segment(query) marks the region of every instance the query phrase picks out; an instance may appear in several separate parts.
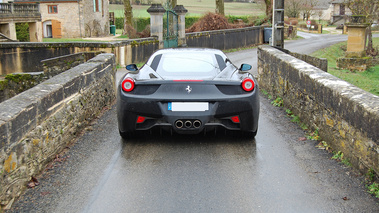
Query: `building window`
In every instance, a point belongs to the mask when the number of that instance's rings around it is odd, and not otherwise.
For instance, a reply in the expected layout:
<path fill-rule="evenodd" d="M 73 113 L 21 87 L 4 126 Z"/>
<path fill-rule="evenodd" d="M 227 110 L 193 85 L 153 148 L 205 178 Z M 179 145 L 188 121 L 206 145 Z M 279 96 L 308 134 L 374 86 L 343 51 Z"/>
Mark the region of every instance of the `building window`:
<path fill-rule="evenodd" d="M 50 14 L 54 14 L 58 13 L 58 8 L 57 10 L 58 6 L 56 5 L 48 5 L 48 13 Z"/>

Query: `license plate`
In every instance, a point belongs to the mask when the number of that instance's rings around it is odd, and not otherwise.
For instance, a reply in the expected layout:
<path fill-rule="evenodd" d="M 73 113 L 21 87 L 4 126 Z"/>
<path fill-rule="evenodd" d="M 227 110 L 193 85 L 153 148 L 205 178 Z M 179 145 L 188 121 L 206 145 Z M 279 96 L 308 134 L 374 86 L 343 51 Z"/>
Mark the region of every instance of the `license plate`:
<path fill-rule="evenodd" d="M 173 111 L 184 111 L 188 112 L 193 111 L 206 111 L 209 109 L 209 105 L 208 102 L 169 102 L 168 105 L 168 110 Z"/>

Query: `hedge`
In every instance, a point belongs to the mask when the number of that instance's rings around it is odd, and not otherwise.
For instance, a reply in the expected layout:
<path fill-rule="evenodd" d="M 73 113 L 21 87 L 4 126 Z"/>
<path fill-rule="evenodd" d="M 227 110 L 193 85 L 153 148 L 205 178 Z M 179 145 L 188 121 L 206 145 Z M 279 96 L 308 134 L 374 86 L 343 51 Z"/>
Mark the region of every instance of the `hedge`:
<path fill-rule="evenodd" d="M 139 32 L 143 31 L 146 27 L 146 26 L 150 24 L 150 18 L 148 17 L 146 18 L 134 18 L 134 26 L 137 30 Z M 233 16 L 229 15 L 225 17 L 228 19 L 228 22 L 232 23 L 236 20 L 238 19 L 242 19 L 244 23 L 248 23 L 250 22 L 252 17 L 250 16 Z M 187 16 L 185 19 L 185 27 L 186 29 L 190 27 L 202 17 L 195 16 L 191 17 Z M 124 22 L 124 18 L 122 17 L 116 17 L 115 20 L 116 29 L 123 29 Z"/>
<path fill-rule="evenodd" d="M 146 27 L 146 26 L 150 25 L 150 18 L 148 17 L 146 18 L 134 18 L 134 28 L 136 28 L 138 32 L 139 32 L 143 31 Z M 114 19 L 116 20 L 115 21 L 116 29 L 123 29 L 124 27 L 124 18 L 122 17 L 118 17 Z"/>

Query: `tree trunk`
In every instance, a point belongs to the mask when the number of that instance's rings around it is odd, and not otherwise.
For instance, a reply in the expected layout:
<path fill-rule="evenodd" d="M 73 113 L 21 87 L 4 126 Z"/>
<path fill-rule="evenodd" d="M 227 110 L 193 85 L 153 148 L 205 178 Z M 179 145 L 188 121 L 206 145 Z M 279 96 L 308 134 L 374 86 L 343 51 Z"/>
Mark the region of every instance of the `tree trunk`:
<path fill-rule="evenodd" d="M 133 20 L 132 7 L 130 1 L 131 0 L 124 0 L 124 16 L 125 14 L 124 23 L 124 33 L 128 32 L 127 31 L 127 27 L 128 25 L 133 26 Z"/>
<path fill-rule="evenodd" d="M 169 4 L 170 2 L 170 8 L 173 9 L 175 8 L 177 4 L 177 0 L 170 0 Z"/>
<path fill-rule="evenodd" d="M 373 46 L 372 32 L 371 25 L 371 23 L 368 27 L 367 33 L 368 41 L 366 49 L 366 54 L 374 57 L 377 55 L 378 55 L 378 53 Z"/>
<path fill-rule="evenodd" d="M 219 14 L 223 15 L 223 16 L 225 15 L 224 8 L 224 0 L 216 0 L 216 13 Z"/>
<path fill-rule="evenodd" d="M 270 23 L 272 19 L 272 13 L 273 7 L 272 9 L 273 4 L 272 0 L 264 0 L 265 4 L 265 12 L 267 17 L 269 21 Z"/>

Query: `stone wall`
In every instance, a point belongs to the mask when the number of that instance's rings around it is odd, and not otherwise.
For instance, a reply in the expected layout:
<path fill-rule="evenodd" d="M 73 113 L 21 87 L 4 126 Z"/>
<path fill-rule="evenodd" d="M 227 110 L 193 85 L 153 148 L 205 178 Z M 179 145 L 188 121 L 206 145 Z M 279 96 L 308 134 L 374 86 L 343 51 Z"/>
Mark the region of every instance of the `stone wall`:
<path fill-rule="evenodd" d="M 294 114 L 299 116 L 300 120 L 314 130 L 318 129 L 322 139 L 332 146 L 333 149 L 344 153 L 345 158 L 348 158 L 352 165 L 364 172 L 368 168 L 373 168 L 377 175 L 379 171 L 379 133 L 378 129 L 379 119 L 379 97 L 358 88 L 309 64 L 270 46 L 263 46 L 258 48 L 258 80 L 261 89 L 266 91 L 275 98 L 280 96 L 284 101 L 284 107 L 291 110 Z"/>
<path fill-rule="evenodd" d="M 262 44 L 263 42 L 263 27 L 245 27 L 247 28 L 232 29 L 222 30 L 208 31 L 189 33 L 186 34 L 186 40 L 187 46 L 192 47 L 203 47 L 214 48 L 223 50 L 230 49 L 245 47 Z"/>
<path fill-rule="evenodd" d="M 274 47 L 281 51 L 292 56 L 316 67 L 326 72 L 327 72 L 328 67 L 328 63 L 327 59 L 323 58 L 319 58 L 304 54 L 297 53 L 293 52 L 290 52 L 289 50 L 278 47 Z"/>
<path fill-rule="evenodd" d="M 88 42 L 56 43 L 46 43 L 18 42 L 0 43 L 0 75 L 4 75 L 12 73 L 25 72 L 39 72 L 44 70 L 40 61 L 50 58 L 73 54 L 83 52 L 98 52 L 113 53 L 116 58 L 116 63 L 123 65 L 126 63 L 132 63 L 144 62 L 154 51 L 158 49 L 158 40 L 154 37 L 151 38 L 135 39 L 113 42 Z M 120 63 L 123 61 L 124 64 Z"/>
<path fill-rule="evenodd" d="M 72 54 L 44 60 L 41 61 L 43 69 L 43 72 L 18 73 L 19 74 L 9 74 L 4 77 L 0 77 L 0 103 L 25 91 L 52 77 L 61 73 L 69 69 L 87 61 L 92 58 L 101 52 L 84 52 L 82 53 Z"/>
<path fill-rule="evenodd" d="M 0 206 L 0 210 L 11 204 L 16 197 L 20 195 L 31 177 L 40 173 L 48 163 L 74 139 L 81 129 L 100 114 L 104 107 L 111 105 L 115 98 L 115 58 L 113 54 L 101 54 L 85 63 L 77 66 L 42 83 L 0 104 Z"/>
<path fill-rule="evenodd" d="M 327 59 L 323 58 L 319 58 L 310 56 L 305 54 L 302 54 L 291 52 L 290 55 L 295 57 L 312 65 L 326 72 L 327 72 L 328 68 L 328 63 Z"/>
<path fill-rule="evenodd" d="M 62 56 L 46 59 L 41 61 L 45 77 L 50 78 L 63 72 L 69 69 L 85 62 L 99 54 L 101 53 L 99 52 L 80 52 L 82 53 L 78 53 Z"/>

